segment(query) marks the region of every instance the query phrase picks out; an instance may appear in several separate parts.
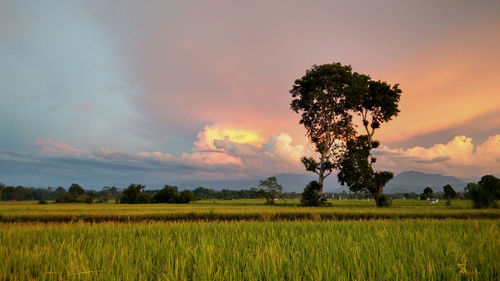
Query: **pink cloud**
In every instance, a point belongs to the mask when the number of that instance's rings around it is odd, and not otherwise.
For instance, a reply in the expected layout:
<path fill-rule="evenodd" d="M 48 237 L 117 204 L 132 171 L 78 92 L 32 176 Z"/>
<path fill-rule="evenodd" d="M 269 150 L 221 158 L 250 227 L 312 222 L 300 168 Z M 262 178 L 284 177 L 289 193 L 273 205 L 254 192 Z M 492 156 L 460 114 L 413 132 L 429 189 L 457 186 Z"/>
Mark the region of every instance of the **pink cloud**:
<path fill-rule="evenodd" d="M 85 151 L 84 150 L 73 147 L 65 143 L 58 142 L 48 139 L 37 139 L 34 146 L 43 152 L 48 153 L 64 154 L 85 153 Z"/>

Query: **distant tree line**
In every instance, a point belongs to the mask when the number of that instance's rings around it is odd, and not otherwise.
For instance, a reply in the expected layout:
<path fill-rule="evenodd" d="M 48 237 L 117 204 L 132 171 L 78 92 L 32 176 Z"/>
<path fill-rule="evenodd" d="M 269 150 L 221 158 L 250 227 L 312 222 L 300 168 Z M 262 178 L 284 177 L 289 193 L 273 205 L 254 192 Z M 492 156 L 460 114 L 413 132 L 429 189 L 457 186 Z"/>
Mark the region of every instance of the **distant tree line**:
<path fill-rule="evenodd" d="M 7 201 L 38 200 L 55 200 L 60 199 L 59 201 L 64 202 L 68 201 L 77 202 L 84 202 L 86 198 L 90 197 L 92 199 L 96 201 L 105 201 L 114 199 L 119 197 L 121 192 L 117 187 L 103 187 L 101 191 L 89 190 L 84 190 L 80 185 L 73 183 L 68 189 L 68 191 L 62 186 L 55 188 L 50 187 L 46 188 L 41 188 L 17 186 L 7 186 L 1 183 L 0 184 L 0 200 Z"/>
<path fill-rule="evenodd" d="M 113 200 L 117 203 L 174 203 L 178 204 L 187 203 L 196 200 L 221 200 L 244 199 L 266 199 L 266 204 L 274 204 L 276 199 L 308 199 L 312 202 L 317 199 L 324 201 L 314 203 L 319 206 L 327 199 L 374 199 L 370 192 L 355 192 L 349 191 L 335 192 L 325 192 L 322 197 L 314 196 L 319 187 L 313 183 L 305 189 L 304 193 L 292 192 L 282 192 L 283 187 L 277 182 L 275 177 L 271 177 L 265 180 L 260 181 L 260 189 L 255 188 L 235 190 L 231 189 L 214 190 L 210 188 L 200 187 L 190 190 L 179 191 L 178 187 L 166 185 L 160 190 L 146 190 L 145 185 L 137 184 L 132 184 L 123 190 L 116 187 L 103 187 L 100 191 L 92 190 L 86 190 L 76 183 L 71 184 L 67 191 L 63 186 L 55 187 L 41 188 L 17 186 L 6 186 L 0 182 L 0 200 L 7 201 L 37 200 L 43 202 L 51 199 L 57 203 L 99 203 Z M 449 184 L 442 187 L 442 192 L 436 192 L 430 187 L 426 187 L 421 194 L 412 192 L 391 194 L 392 199 L 417 199 L 426 200 L 430 198 L 446 199 L 448 205 L 452 199 L 470 199 L 473 203 L 473 207 L 480 208 L 497 207 L 497 202 L 500 198 L 500 179 L 490 175 L 486 175 L 477 183 L 470 183 L 465 187 L 463 192 L 458 192 Z"/>

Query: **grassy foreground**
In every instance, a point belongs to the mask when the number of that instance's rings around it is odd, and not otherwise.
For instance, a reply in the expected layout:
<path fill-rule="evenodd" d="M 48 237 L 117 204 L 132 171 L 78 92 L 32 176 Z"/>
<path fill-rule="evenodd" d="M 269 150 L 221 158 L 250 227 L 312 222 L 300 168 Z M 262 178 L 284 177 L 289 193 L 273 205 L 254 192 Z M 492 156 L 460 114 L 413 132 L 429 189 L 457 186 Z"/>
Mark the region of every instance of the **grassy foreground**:
<path fill-rule="evenodd" d="M 298 206 L 298 201 L 286 201 L 274 206 L 265 206 L 263 200 L 221 200 L 217 201 L 199 201 L 195 203 L 182 205 L 168 204 L 95 204 L 52 204 L 40 205 L 35 202 L 0 202 L 0 222 L 104 222 L 108 221 L 125 222 L 150 221 L 218 221 L 258 220 L 263 221 L 290 220 L 341 220 L 427 218 L 442 219 L 446 218 L 477 219 L 483 218 L 496 219 L 500 218 L 500 210 L 496 209 L 475 210 L 470 208 L 472 202 L 464 200 L 453 201 L 451 206 L 445 206 L 445 201 L 431 206 L 427 201 L 409 200 L 395 200 L 392 208 L 376 208 L 373 201 L 359 200 L 352 200 L 332 201 L 332 207 L 310 208 Z"/>
<path fill-rule="evenodd" d="M 350 280 L 500 280 L 500 249 L 499 220 L 457 220 L 449 219 L 437 220 L 427 219 L 423 220 L 320 222 L 307 221 L 283 222 L 115 223 L 89 224 L 85 223 L 67 224 L 35 224 L 23 223 L 3 224 L 0 228 L 0 280 L 7 280 Z"/>

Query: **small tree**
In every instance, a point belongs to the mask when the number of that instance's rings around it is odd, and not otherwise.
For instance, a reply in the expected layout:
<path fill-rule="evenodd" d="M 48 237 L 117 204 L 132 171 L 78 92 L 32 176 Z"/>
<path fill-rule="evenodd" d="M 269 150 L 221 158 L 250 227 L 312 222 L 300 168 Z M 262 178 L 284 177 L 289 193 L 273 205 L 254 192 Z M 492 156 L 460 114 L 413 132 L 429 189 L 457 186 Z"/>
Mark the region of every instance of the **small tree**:
<path fill-rule="evenodd" d="M 443 187 L 444 196 L 447 200 L 447 205 L 450 205 L 451 203 L 451 199 L 454 199 L 457 195 L 455 191 L 452 187 L 452 186 L 448 184 Z"/>
<path fill-rule="evenodd" d="M 428 199 L 432 197 L 433 191 L 431 187 L 426 187 L 423 191 L 423 192 L 425 199 Z"/>
<path fill-rule="evenodd" d="M 262 187 L 258 192 L 259 194 L 263 195 L 266 200 L 266 204 L 274 205 L 275 204 L 275 200 L 280 196 L 283 189 L 282 185 L 279 184 L 275 176 L 271 176 L 273 177 L 270 177 L 265 180 L 261 180 L 259 186 Z"/>
<path fill-rule="evenodd" d="M 158 203 L 175 203 L 177 194 L 178 194 L 178 187 L 174 186 L 165 185 L 163 189 L 157 192 L 153 197 L 153 202 Z"/>
<path fill-rule="evenodd" d="M 316 181 L 311 181 L 305 188 L 302 194 L 301 199 L 301 203 L 306 206 L 317 206 L 324 205 L 327 201 L 324 195 L 318 196 L 318 191 L 321 187 L 321 185 Z"/>
<path fill-rule="evenodd" d="M 163 189 L 155 193 L 153 197 L 153 203 L 166 203 L 185 204 L 190 202 L 196 200 L 196 197 L 193 192 L 189 190 L 185 190 L 181 192 L 178 192 L 178 187 L 176 186 L 165 185 Z"/>
<path fill-rule="evenodd" d="M 145 187 L 144 185 L 136 184 L 132 184 L 124 190 L 120 199 L 120 203 L 137 204 L 139 204 L 150 203 L 152 199 L 151 198 L 148 194 L 142 192 Z"/>
<path fill-rule="evenodd" d="M 378 207 L 385 207 L 390 205 L 386 197 L 382 198 L 383 187 L 393 178 L 393 173 L 388 171 L 374 171 L 372 165 L 376 159 L 370 156 L 371 149 L 378 146 L 378 142 L 372 142 L 368 136 L 364 135 L 348 141 L 347 146 L 347 151 L 341 163 L 341 169 L 337 176 L 341 184 L 347 184 L 352 192 L 368 192 L 373 196 Z M 380 202 L 379 200 L 384 200 Z"/>
<path fill-rule="evenodd" d="M 73 182 L 69 188 L 69 193 L 70 193 L 74 196 L 76 196 L 81 195 L 85 193 L 84 189 L 79 185 Z"/>
<path fill-rule="evenodd" d="M 58 203 L 77 203 L 79 202 L 76 197 L 72 194 L 68 192 L 65 192 L 55 199 L 55 202 Z"/>
<path fill-rule="evenodd" d="M 188 190 L 184 190 L 180 192 L 176 197 L 175 203 L 180 204 L 186 204 L 192 201 L 196 201 L 196 197 L 192 191 Z"/>

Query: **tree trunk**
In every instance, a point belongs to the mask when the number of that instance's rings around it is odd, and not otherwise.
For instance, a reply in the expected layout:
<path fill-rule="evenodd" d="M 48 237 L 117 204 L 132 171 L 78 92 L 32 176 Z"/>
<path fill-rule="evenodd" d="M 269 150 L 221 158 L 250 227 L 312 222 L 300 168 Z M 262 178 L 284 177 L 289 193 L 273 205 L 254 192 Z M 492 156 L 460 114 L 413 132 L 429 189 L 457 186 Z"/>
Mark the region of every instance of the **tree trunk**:
<path fill-rule="evenodd" d="M 377 191 L 372 191 L 372 195 L 374 198 L 377 203 L 379 201 L 377 200 L 381 197 L 382 193 L 382 190 L 380 189 Z"/>
<path fill-rule="evenodd" d="M 324 173 L 320 173 L 318 183 L 319 181 L 320 188 L 317 193 L 318 193 L 318 196 L 321 196 L 322 194 L 324 181 L 325 177 L 324 178 Z"/>
<path fill-rule="evenodd" d="M 319 181 L 320 188 L 317 193 L 318 193 L 318 197 L 322 195 L 324 179 L 325 179 L 324 172 L 325 174 L 325 167 L 324 169 L 326 157 L 326 151 L 322 151 L 321 154 L 320 165 L 319 178 L 318 183 Z"/>

